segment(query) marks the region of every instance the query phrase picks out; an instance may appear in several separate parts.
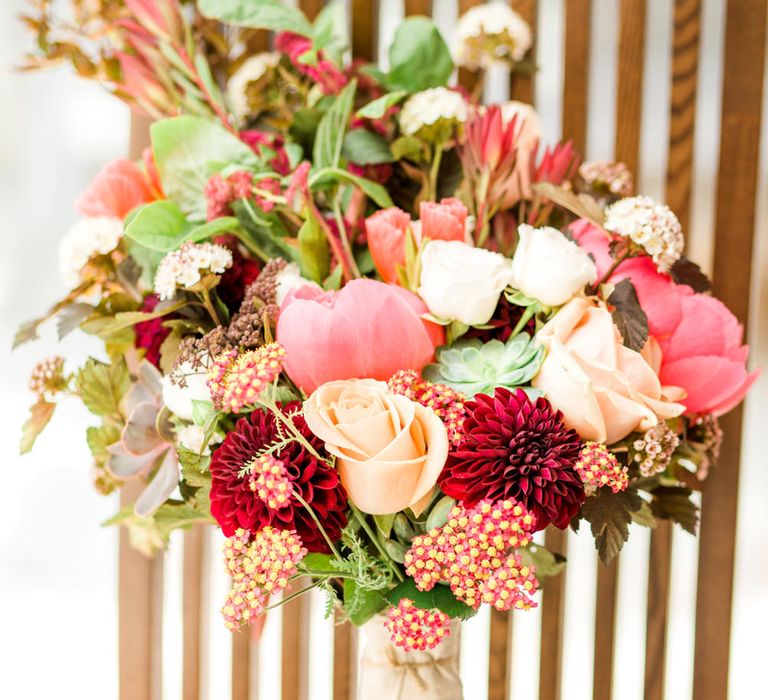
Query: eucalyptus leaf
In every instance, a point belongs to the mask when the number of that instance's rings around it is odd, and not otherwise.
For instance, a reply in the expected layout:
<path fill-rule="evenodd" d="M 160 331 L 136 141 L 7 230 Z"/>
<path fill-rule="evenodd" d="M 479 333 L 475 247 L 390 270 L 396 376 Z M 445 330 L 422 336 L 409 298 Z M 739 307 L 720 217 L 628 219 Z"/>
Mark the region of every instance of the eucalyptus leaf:
<path fill-rule="evenodd" d="M 433 507 L 430 512 L 426 522 L 426 528 L 428 532 L 435 528 L 442 527 L 448 520 L 449 515 L 456 502 L 453 498 L 444 495 Z"/>
<path fill-rule="evenodd" d="M 282 0 L 198 0 L 198 9 L 205 16 L 225 23 L 254 28 L 260 28 L 275 31 L 289 31 L 307 36 L 312 36 L 312 27 L 304 14 L 298 9 L 289 5 Z"/>

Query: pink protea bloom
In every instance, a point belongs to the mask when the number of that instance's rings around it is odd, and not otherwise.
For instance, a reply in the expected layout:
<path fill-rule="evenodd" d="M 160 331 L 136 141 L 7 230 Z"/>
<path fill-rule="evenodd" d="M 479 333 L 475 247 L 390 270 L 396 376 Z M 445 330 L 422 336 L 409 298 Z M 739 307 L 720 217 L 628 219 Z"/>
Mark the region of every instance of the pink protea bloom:
<path fill-rule="evenodd" d="M 147 175 L 132 161 L 119 157 L 103 167 L 76 201 L 75 206 L 78 211 L 88 217 L 111 217 L 123 219 L 133 208 L 152 201 L 156 198 Z"/>
<path fill-rule="evenodd" d="M 559 143 L 552 147 L 546 147 L 539 162 L 533 167 L 531 179 L 533 183 L 545 182 L 557 185 L 561 185 L 565 181 L 571 179 L 577 170 L 580 162 L 580 158 L 571 141 Z"/>
<path fill-rule="evenodd" d="M 651 358 L 662 384 L 682 387 L 687 395 L 680 400 L 690 414 L 704 414 L 723 415 L 739 404 L 760 375 L 759 369 L 749 373 L 745 367 L 750 347 L 743 343 L 743 327 L 723 303 L 710 295 L 695 292 L 687 285 L 675 283 L 669 275 L 659 272 L 650 257 L 637 257 L 623 262 L 608 281 L 615 283 L 627 278 L 632 281 L 642 308 L 648 317 L 649 332 L 658 343 L 661 355 Z M 612 263 L 608 250 L 611 237 L 603 230 L 585 220 L 578 220 L 569 228 L 579 244 L 593 254 L 600 277 L 607 273 Z"/>
<path fill-rule="evenodd" d="M 125 4 L 132 15 L 141 25 L 156 34 L 176 36 L 182 23 L 179 13 L 179 3 L 175 0 L 125 0 Z"/>

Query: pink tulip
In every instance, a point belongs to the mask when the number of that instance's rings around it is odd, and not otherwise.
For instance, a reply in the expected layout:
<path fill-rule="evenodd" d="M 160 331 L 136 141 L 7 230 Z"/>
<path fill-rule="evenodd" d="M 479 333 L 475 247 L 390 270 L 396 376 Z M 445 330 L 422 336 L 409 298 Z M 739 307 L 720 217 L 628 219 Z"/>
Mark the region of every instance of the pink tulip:
<path fill-rule="evenodd" d="M 658 340 L 662 355 L 659 375 L 663 384 L 681 386 L 688 394 L 681 401 L 689 413 L 722 415 L 739 404 L 759 375 L 759 369 L 749 374 L 745 366 L 749 348 L 742 344 L 743 327 L 723 303 L 711 296 L 694 292 L 689 286 L 675 283 L 669 276 L 658 272 L 650 258 L 633 258 L 621 264 L 609 280 L 614 283 L 629 277 L 636 289 L 641 306 L 648 317 L 649 333 Z M 609 239 L 604 231 L 584 220 L 574 222 L 570 229 L 579 244 L 593 254 L 600 277 L 607 272 L 611 263 L 608 247 Z"/>
<path fill-rule="evenodd" d="M 433 359 L 435 348 L 445 341 L 442 327 L 421 318 L 429 310 L 416 295 L 399 287 L 368 279 L 350 281 L 340 292 L 325 292 L 313 286 L 304 286 L 292 291 L 281 307 L 277 330 L 277 341 L 286 349 L 285 372 L 307 395 L 328 381 L 356 378 L 387 379 L 399 369 L 420 370 Z"/>
<path fill-rule="evenodd" d="M 106 216 L 123 219 L 131 210 L 140 205 L 152 201 L 156 198 L 149 180 L 142 170 L 130 160 L 120 158 L 110 162 L 97 174 L 77 201 L 75 205 L 78 211 L 88 217 Z"/>
<path fill-rule="evenodd" d="M 467 209 L 462 202 L 454 198 L 447 198 L 439 202 L 422 202 L 420 206 L 420 225 L 413 225 L 409 214 L 395 207 L 378 211 L 367 219 L 365 224 L 368 243 L 375 267 L 385 282 L 398 284 L 397 267 L 404 266 L 406 257 L 405 238 L 410 226 L 417 246 L 425 239 L 436 240 L 454 240 L 465 241 L 467 237 L 466 231 Z"/>

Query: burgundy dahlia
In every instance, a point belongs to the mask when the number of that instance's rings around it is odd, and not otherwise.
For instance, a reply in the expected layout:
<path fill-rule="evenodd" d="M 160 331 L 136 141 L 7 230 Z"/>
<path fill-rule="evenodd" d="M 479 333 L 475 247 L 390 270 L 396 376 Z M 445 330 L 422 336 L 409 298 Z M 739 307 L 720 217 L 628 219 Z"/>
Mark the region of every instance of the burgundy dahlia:
<path fill-rule="evenodd" d="M 564 426 L 561 413 L 554 410 L 544 397 L 532 402 L 522 389 L 511 391 L 505 388 L 497 388 L 493 397 L 481 394 L 464 404 L 468 414 L 464 423 L 464 437 L 457 449 L 450 454 L 439 482 L 443 492 L 461 502 L 463 508 L 471 508 L 484 499 L 492 500 L 513 499 L 523 505 L 537 517 L 537 529 L 542 529 L 552 523 L 561 528 L 567 527 L 585 498 L 583 486 L 574 466 L 579 456 L 581 444 L 575 431 Z"/>
<path fill-rule="evenodd" d="M 329 552 L 327 544 L 310 514 L 297 499 L 291 498 L 279 508 L 271 509 L 258 495 L 252 475 L 245 471 L 253 465 L 258 452 L 280 440 L 276 427 L 276 419 L 271 412 L 257 410 L 240 420 L 213 454 L 210 466 L 212 484 L 210 493 L 211 512 L 226 536 L 232 536 L 239 527 L 255 533 L 267 525 L 286 530 L 296 530 L 305 546 L 310 552 Z M 316 458 L 300 443 L 292 441 L 272 454 L 285 466 L 285 474 L 293 490 L 311 507 L 332 541 L 339 540 L 341 530 L 346 524 L 346 495 L 336 470 L 323 461 Z M 292 419 L 297 429 L 320 455 L 325 453 L 323 443 L 308 429 L 302 415 L 296 415 Z M 301 407 L 297 401 L 282 407 L 287 414 Z"/>
<path fill-rule="evenodd" d="M 134 326 L 134 344 L 136 348 L 142 348 L 146 351 L 145 358 L 159 369 L 161 356 L 160 349 L 163 343 L 171 331 L 163 325 L 168 317 L 161 317 L 138 323 Z M 149 313 L 154 311 L 159 301 L 159 297 L 153 294 L 144 297 L 140 311 Z"/>

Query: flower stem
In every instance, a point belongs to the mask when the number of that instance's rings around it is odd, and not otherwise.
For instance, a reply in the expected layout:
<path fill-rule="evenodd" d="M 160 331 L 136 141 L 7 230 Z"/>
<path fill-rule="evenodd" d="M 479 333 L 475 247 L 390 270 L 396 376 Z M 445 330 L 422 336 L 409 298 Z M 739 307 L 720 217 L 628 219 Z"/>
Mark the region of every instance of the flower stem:
<path fill-rule="evenodd" d="M 222 326 L 222 323 L 218 314 L 216 311 L 211 299 L 209 290 L 205 289 L 201 294 L 203 303 L 207 311 L 211 317 L 214 322 L 216 326 Z"/>
<path fill-rule="evenodd" d="M 525 327 L 529 320 L 534 316 L 537 311 L 537 304 L 531 304 L 526 308 L 517 324 L 512 332 L 510 337 L 513 337 L 520 333 Z"/>
<path fill-rule="evenodd" d="M 635 256 L 632 251 L 628 251 L 628 252 L 616 259 L 614 261 L 610 267 L 600 280 L 599 280 L 592 286 L 591 290 L 592 294 L 596 294 L 602 284 L 606 283 L 622 263 Z"/>
<path fill-rule="evenodd" d="M 435 154 L 431 165 L 429 177 L 428 197 L 426 198 L 430 201 L 436 200 L 437 196 L 437 188 L 439 172 L 444 148 L 444 142 L 438 142 L 435 147 Z"/>
<path fill-rule="evenodd" d="M 360 278 L 361 274 L 357 265 L 347 233 L 346 226 L 340 208 L 339 199 L 338 195 L 334 198 L 333 211 L 339 232 L 343 248 L 348 258 L 351 273 L 354 278 Z"/>
<path fill-rule="evenodd" d="M 307 511 L 317 526 L 319 530 L 335 557 L 340 560 L 343 559 L 341 555 L 320 522 L 316 514 L 307 502 L 294 490 L 293 495 L 296 499 Z"/>
<path fill-rule="evenodd" d="M 264 612 L 277 608 L 302 595 L 317 587 L 327 581 L 327 577 L 325 578 L 319 579 L 308 586 L 290 594 L 288 596 L 284 597 L 278 602 L 264 608 Z"/>
<path fill-rule="evenodd" d="M 377 536 L 372 530 L 366 520 L 365 516 L 349 501 L 350 509 L 355 517 L 374 544 L 389 568 L 398 580 L 402 582 L 404 579 L 399 569 L 379 541 Z"/>

